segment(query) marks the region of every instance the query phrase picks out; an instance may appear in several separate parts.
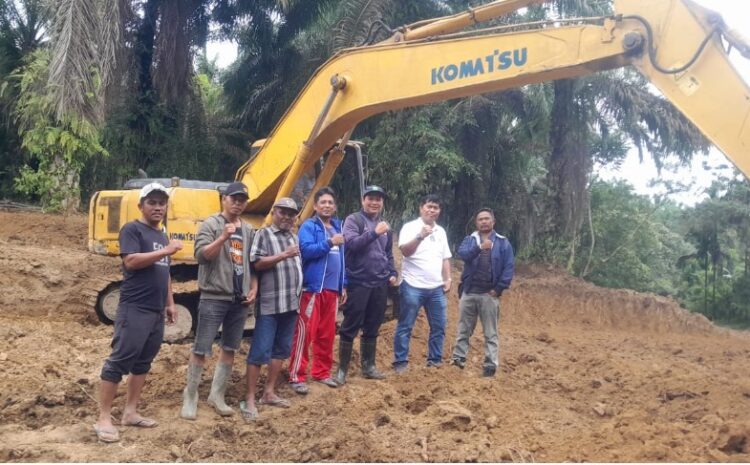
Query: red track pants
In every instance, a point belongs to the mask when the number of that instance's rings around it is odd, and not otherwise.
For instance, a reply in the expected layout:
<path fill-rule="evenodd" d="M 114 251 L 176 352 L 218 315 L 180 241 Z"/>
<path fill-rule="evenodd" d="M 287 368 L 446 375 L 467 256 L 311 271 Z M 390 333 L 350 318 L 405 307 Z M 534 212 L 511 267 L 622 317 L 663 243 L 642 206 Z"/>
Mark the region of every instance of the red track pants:
<path fill-rule="evenodd" d="M 336 315 L 338 308 L 339 293 L 329 290 L 323 290 L 320 294 L 303 291 L 300 302 L 300 311 L 293 338 L 289 369 L 289 379 L 290 383 L 305 382 L 306 376 L 309 347 L 312 342 L 313 348 L 311 376 L 315 379 L 330 378 L 333 361 L 333 349 L 335 334 Z"/>

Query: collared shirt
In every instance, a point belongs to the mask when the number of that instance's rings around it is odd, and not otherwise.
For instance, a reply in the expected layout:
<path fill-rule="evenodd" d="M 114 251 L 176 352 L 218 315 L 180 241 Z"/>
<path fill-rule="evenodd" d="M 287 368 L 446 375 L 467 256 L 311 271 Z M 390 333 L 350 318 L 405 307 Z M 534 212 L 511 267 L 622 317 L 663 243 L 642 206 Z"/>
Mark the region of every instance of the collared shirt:
<path fill-rule="evenodd" d="M 410 286 L 422 289 L 433 289 L 443 285 L 442 269 L 443 261 L 452 257 L 445 230 L 435 223 L 432 233 L 418 244 L 416 251 L 410 257 L 403 257 L 402 264 L 402 277 Z M 420 218 L 404 224 L 399 234 L 399 247 L 413 240 L 421 231 L 425 223 Z"/>
<path fill-rule="evenodd" d="M 293 311 L 297 312 L 299 308 L 299 302 L 302 286 L 302 271 L 301 260 L 299 256 L 282 260 L 269 269 L 258 272 L 260 313 L 264 315 L 279 314 Z M 285 231 L 272 224 L 256 232 L 250 254 L 250 262 L 255 263 L 262 257 L 267 257 L 280 254 L 290 245 L 299 245 L 296 235 L 289 231 Z"/>

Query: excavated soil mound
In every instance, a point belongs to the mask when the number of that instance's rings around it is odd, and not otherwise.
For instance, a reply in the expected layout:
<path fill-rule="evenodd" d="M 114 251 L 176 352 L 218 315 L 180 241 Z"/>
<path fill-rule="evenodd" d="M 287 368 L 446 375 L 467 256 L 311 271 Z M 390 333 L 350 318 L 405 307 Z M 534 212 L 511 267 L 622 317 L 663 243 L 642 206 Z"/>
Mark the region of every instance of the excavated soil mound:
<path fill-rule="evenodd" d="M 668 299 L 621 290 L 602 289 L 543 266 L 520 267 L 512 289 L 503 296 L 501 324 L 501 369 L 495 379 L 480 378 L 483 348 L 480 327 L 476 329 L 466 370 L 446 365 L 437 369 L 424 367 L 428 329 L 424 316 L 419 316 L 411 343 L 411 365 L 407 373 L 380 381 L 363 381 L 356 366 L 346 387 L 335 390 L 314 383 L 308 396 L 299 398 L 282 383 L 278 393 L 293 400 L 291 409 L 261 408 L 262 421 L 249 425 L 236 418 L 220 418 L 204 403 L 211 383 L 204 375 L 198 421 L 178 419 L 189 343 L 165 345 L 155 362 L 143 397 L 142 410 L 162 422 L 156 430 L 121 428 L 122 442 L 115 445 L 98 444 L 91 430 L 97 414 L 95 398 L 101 364 L 108 354 L 112 327 L 98 324 L 80 295 L 90 281 L 118 271 L 118 259 L 90 256 L 85 249 L 85 218 L 0 211 L 0 461 L 418 461 L 750 461 L 750 343 L 744 334 L 716 329 L 702 317 L 687 312 Z M 245 340 L 237 358 L 227 398 L 235 406 L 244 393 L 244 360 L 249 346 Z M 383 325 L 378 361 L 383 370 L 390 364 L 395 321 Z M 455 335 L 458 299 L 451 293 L 445 353 L 448 360 Z M 124 401 L 124 385 L 116 401 L 116 418 Z"/>

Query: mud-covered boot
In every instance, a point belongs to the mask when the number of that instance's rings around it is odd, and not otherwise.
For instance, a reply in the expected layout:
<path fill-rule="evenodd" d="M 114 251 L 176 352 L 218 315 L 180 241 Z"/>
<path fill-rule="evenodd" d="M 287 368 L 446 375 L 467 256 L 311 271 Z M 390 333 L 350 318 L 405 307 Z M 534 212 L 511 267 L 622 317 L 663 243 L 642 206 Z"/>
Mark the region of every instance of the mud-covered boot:
<path fill-rule="evenodd" d="M 363 377 L 369 379 L 385 379 L 385 375 L 377 370 L 375 361 L 376 355 L 377 339 L 373 339 L 367 340 L 362 337 L 360 345 L 361 351 L 361 368 Z"/>
<path fill-rule="evenodd" d="M 340 340 L 339 343 L 339 364 L 337 374 L 335 380 L 339 385 L 345 385 L 353 348 L 353 342 Z"/>
<path fill-rule="evenodd" d="M 222 416 L 230 416 L 235 413 L 233 409 L 226 404 L 225 399 L 225 393 L 228 381 L 231 376 L 232 369 L 232 365 L 219 362 L 216 365 L 211 388 L 208 400 L 209 405 L 213 406 L 218 414 Z"/>
<path fill-rule="evenodd" d="M 198 394 L 198 388 L 200 383 L 203 370 L 203 366 L 191 363 L 188 365 L 187 376 L 187 384 L 183 392 L 183 404 L 180 416 L 185 419 L 191 420 L 195 420 L 197 416 Z"/>

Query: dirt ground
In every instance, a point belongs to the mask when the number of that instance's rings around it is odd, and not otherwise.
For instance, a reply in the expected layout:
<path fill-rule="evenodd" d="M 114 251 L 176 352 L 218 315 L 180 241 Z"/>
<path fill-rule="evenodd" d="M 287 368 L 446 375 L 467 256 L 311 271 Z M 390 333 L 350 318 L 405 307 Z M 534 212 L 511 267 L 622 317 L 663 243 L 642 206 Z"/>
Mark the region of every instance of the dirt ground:
<path fill-rule="evenodd" d="M 564 461 L 643 462 L 750 461 L 750 340 L 746 334 L 715 328 L 704 318 L 687 312 L 668 299 L 629 291 L 602 289 L 546 267 L 520 267 L 511 291 L 503 295 L 501 325 L 501 369 L 495 379 L 480 378 L 483 342 L 480 327 L 474 334 L 468 368 L 425 369 L 427 323 L 421 315 L 412 338 L 411 366 L 407 374 L 375 382 L 362 379 L 354 367 L 349 384 L 337 390 L 314 384 L 308 397 L 300 398 L 283 385 L 279 392 L 294 402 L 290 410 L 261 409 L 263 421 L 247 426 L 239 417 L 220 418 L 204 403 L 211 383 L 204 377 L 198 421 L 190 422 L 178 418 L 190 343 L 163 345 L 144 392 L 143 412 L 162 422 L 156 430 L 121 429 L 122 442 L 112 445 L 99 444 L 93 434 L 99 369 L 109 350 L 112 327 L 99 324 L 80 293 L 91 279 L 118 272 L 118 259 L 90 255 L 86 250 L 86 218 L 0 212 L 0 461 L 93 461 L 100 462 L 159 461 L 244 462 L 267 461 L 409 461 Z M 235 406 L 244 393 L 244 360 L 249 345 L 245 341 L 235 365 L 228 397 Z M 395 321 L 384 324 L 378 360 L 383 370 L 390 364 Z M 451 295 L 445 357 L 452 351 L 457 315 L 457 300 Z M 115 404 L 121 406 L 125 396 L 122 388 Z"/>

